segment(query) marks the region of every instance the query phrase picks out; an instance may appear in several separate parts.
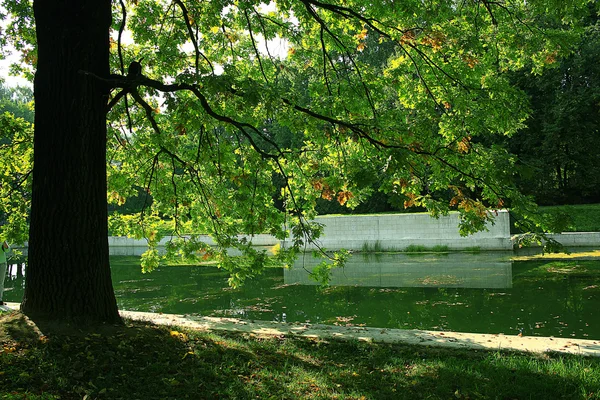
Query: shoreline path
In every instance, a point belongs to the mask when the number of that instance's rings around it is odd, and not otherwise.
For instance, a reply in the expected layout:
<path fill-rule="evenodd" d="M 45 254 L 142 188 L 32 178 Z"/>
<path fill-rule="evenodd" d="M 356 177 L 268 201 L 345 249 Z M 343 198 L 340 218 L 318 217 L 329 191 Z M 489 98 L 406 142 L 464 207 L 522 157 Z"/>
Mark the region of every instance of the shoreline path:
<path fill-rule="evenodd" d="M 451 332 L 397 329 L 350 326 L 346 327 L 316 324 L 303 324 L 261 321 L 253 321 L 230 318 L 204 317 L 170 314 L 126 311 L 120 311 L 121 316 L 126 319 L 146 321 L 161 325 L 168 325 L 208 331 L 224 331 L 243 332 L 261 336 L 283 336 L 346 340 L 354 340 L 385 343 L 402 343 L 416 345 L 482 350 L 521 351 L 535 353 L 551 352 L 600 357 L 600 340 L 575 339 L 548 337 Z M 5 303 L 4 309 L 19 310 L 20 303 Z"/>

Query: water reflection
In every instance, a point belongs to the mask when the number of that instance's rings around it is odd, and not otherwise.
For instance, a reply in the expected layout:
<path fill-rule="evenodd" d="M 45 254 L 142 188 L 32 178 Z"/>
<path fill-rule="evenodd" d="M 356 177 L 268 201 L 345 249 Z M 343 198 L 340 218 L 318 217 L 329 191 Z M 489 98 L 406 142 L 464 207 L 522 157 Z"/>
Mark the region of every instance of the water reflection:
<path fill-rule="evenodd" d="M 451 288 L 512 288 L 512 263 L 509 259 L 513 252 L 489 252 L 476 254 L 466 253 L 428 254 L 417 255 L 395 254 L 357 255 L 350 258 L 344 269 L 333 269 L 329 285 L 336 286 L 395 287 L 428 287 Z M 319 284 L 309 276 L 317 263 L 312 257 L 306 257 L 298 260 L 292 268 L 284 270 L 284 283 L 289 284 L 314 285 Z"/>
<path fill-rule="evenodd" d="M 5 291 L 2 298 L 6 301 L 14 301 L 14 299 L 18 299 L 19 302 L 23 295 L 24 286 L 25 262 L 14 262 L 7 265 L 7 269 L 4 284 Z"/>
<path fill-rule="evenodd" d="M 24 277 L 26 263 L 25 262 L 22 262 L 18 263 L 8 264 L 7 269 L 7 274 L 6 279 L 11 280 L 16 279 L 20 279 Z"/>
<path fill-rule="evenodd" d="M 164 266 L 149 274 L 141 273 L 139 257 L 111 257 L 112 278 L 119 308 L 125 310 L 216 316 L 238 317 L 253 320 L 268 320 L 348 325 L 364 325 L 373 327 L 460 331 L 465 332 L 496 333 L 600 339 L 600 320 L 597 315 L 600 307 L 600 262 L 596 259 L 560 262 L 541 260 L 510 261 L 507 253 L 483 253 L 477 254 L 422 255 L 414 256 L 384 254 L 365 258 L 356 253 L 346 269 L 334 272 L 333 286 L 323 288 L 307 278 L 310 258 L 301 261 L 291 270 L 268 268 L 261 276 L 248 281 L 242 288 L 232 289 L 227 284 L 228 273 L 215 267 L 183 266 Z M 4 301 L 20 302 L 23 295 L 23 263 L 10 265 Z"/>

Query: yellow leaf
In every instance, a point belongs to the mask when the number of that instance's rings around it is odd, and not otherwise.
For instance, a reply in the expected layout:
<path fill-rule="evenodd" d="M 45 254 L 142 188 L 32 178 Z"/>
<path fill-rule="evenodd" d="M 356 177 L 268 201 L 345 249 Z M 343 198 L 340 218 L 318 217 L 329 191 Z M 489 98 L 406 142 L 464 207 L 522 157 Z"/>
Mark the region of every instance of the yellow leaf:
<path fill-rule="evenodd" d="M 188 339 L 187 335 L 183 333 L 173 330 L 169 332 L 172 337 L 176 337 L 181 339 L 185 341 L 186 340 Z"/>
<path fill-rule="evenodd" d="M 469 152 L 471 146 L 470 145 L 470 137 L 465 137 L 457 144 L 458 150 L 461 153 L 465 153 Z"/>
<path fill-rule="evenodd" d="M 413 42 L 415 38 L 415 34 L 412 30 L 408 30 L 404 32 L 400 40 L 401 44 L 404 45 L 409 44 Z"/>
<path fill-rule="evenodd" d="M 547 64 L 552 64 L 556 62 L 557 54 L 557 53 L 555 50 L 554 52 L 547 54 L 546 53 L 545 62 Z"/>
<path fill-rule="evenodd" d="M 337 198 L 338 202 L 340 205 L 344 205 L 347 201 L 353 197 L 353 194 L 349 191 L 340 191 L 338 194 Z"/>

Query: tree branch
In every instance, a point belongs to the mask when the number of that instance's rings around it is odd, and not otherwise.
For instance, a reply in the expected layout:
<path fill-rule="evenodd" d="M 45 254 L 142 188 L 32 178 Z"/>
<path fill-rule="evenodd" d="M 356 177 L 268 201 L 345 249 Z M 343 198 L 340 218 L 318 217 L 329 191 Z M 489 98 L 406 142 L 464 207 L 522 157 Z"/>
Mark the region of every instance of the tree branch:
<path fill-rule="evenodd" d="M 256 44 L 252 30 L 251 22 L 246 9 L 245 11 L 244 9 L 244 15 L 246 19 L 248 26 L 248 30 L 251 40 L 254 51 L 258 61 L 261 72 L 266 83 L 269 84 L 269 81 L 265 73 L 260 55 L 258 50 Z M 266 42 L 266 37 L 265 40 Z"/>
<path fill-rule="evenodd" d="M 200 50 L 189 19 L 189 14 L 187 9 L 181 0 L 175 0 L 175 3 L 179 6 L 182 11 L 185 23 L 188 31 L 188 35 L 194 47 L 195 51 L 195 62 L 196 76 L 200 75 L 199 74 L 199 55 L 206 61 L 210 68 L 213 75 L 215 74 L 214 68 L 211 62 Z"/>
<path fill-rule="evenodd" d="M 122 45 L 121 47 L 122 39 L 122 35 L 124 30 L 126 26 L 126 17 L 127 15 L 126 8 L 125 4 L 123 0 L 120 0 L 120 2 L 122 13 L 122 20 L 119 28 L 118 39 L 118 44 L 117 44 L 119 60 L 120 64 L 121 74 L 125 75 L 125 70 L 123 58 L 122 53 Z"/>

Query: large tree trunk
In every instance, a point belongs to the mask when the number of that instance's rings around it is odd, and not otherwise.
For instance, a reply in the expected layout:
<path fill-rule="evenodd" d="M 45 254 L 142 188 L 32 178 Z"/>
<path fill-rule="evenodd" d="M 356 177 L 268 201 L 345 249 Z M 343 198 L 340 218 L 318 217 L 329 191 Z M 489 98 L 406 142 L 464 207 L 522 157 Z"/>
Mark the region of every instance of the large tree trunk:
<path fill-rule="evenodd" d="M 35 111 L 34 160 L 33 185 L 28 264 L 22 310 L 29 315 L 53 318 L 111 322 L 120 321 L 111 280 L 108 251 L 107 227 L 106 174 L 106 109 L 108 89 L 101 81 L 80 72 L 87 71 L 99 76 L 109 76 L 109 30 L 111 19 L 111 0 L 35 0 L 34 4 L 38 49 L 38 65 L 34 83 Z"/>

